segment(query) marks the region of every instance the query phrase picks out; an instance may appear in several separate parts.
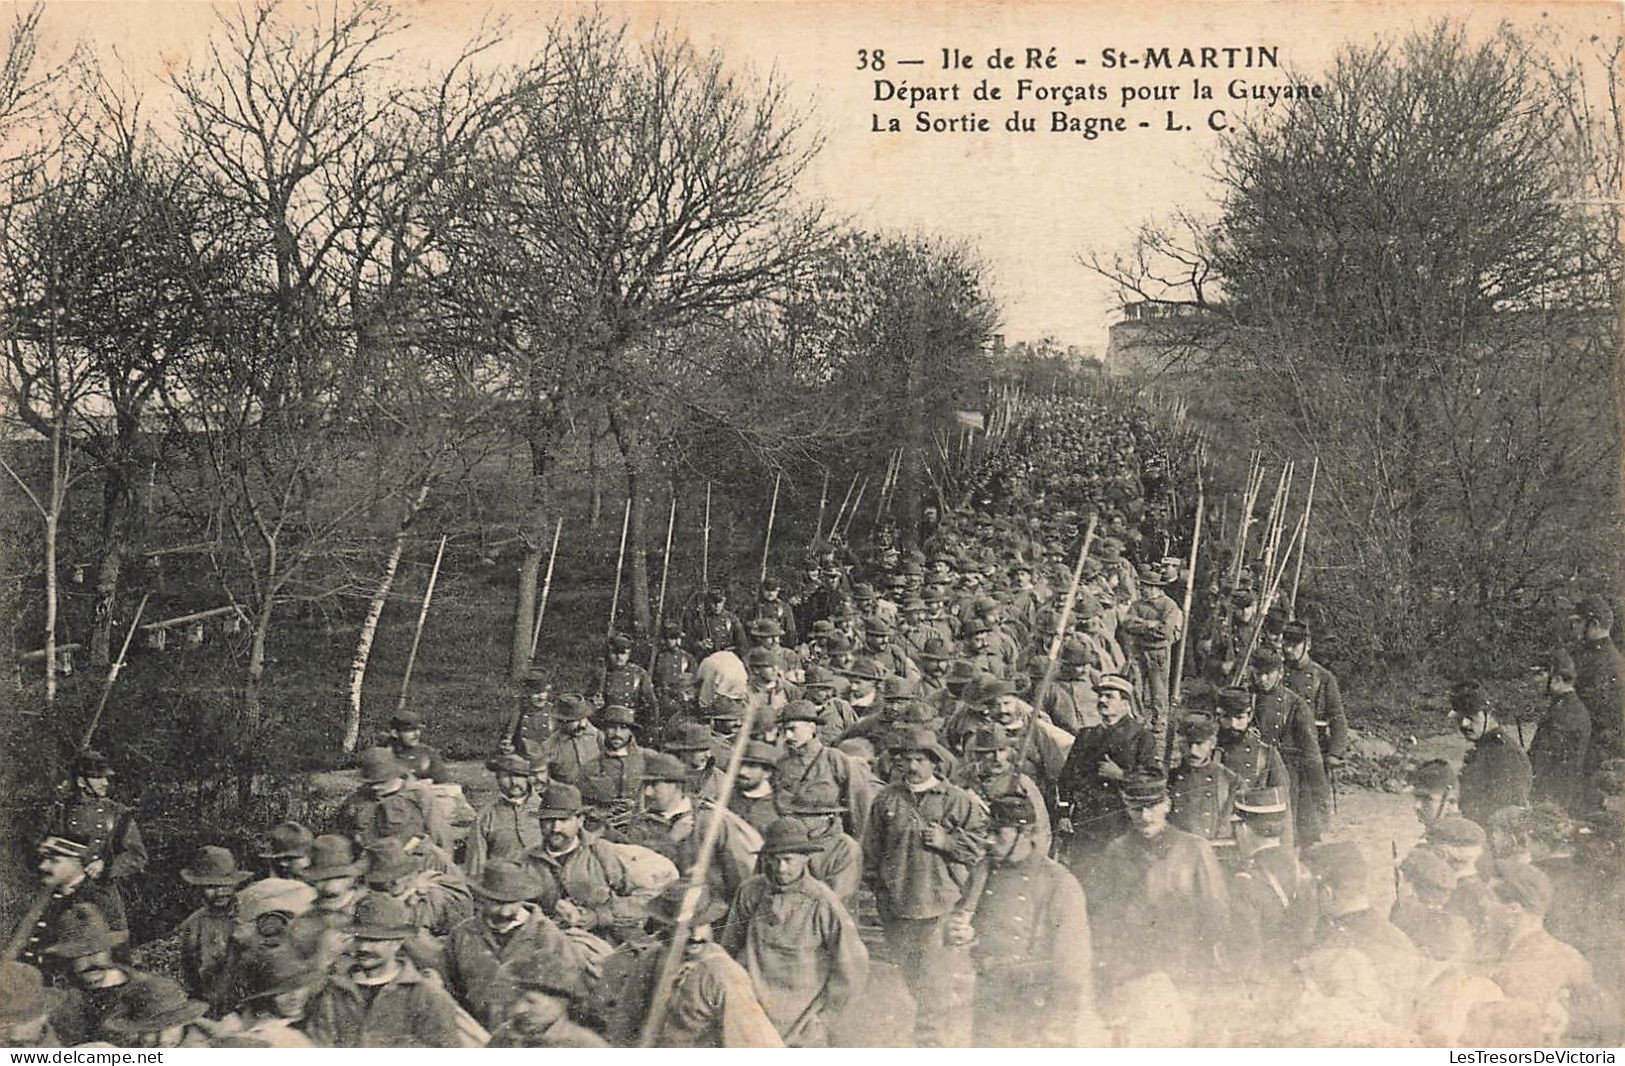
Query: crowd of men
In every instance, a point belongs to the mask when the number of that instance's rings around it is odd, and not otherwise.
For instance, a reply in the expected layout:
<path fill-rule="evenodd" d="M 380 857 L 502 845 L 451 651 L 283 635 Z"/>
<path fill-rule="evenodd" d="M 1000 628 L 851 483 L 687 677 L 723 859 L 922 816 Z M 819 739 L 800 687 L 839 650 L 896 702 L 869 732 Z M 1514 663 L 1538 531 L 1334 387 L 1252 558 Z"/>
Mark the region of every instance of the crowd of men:
<path fill-rule="evenodd" d="M 1594 596 L 1575 607 L 1575 643 L 1547 660 L 1551 705 L 1527 754 L 1477 686 L 1455 691 L 1452 721 L 1472 745 L 1462 767 L 1429 761 L 1412 778 L 1423 841 L 1402 857 L 1339 838 L 1333 792 L 1350 734 L 1337 676 L 1313 658 L 1313 633 L 1220 553 L 1189 575 L 1189 471 L 1167 459 L 1170 440 L 1143 415 L 1083 398 L 1036 403 L 1015 443 L 989 460 L 966 507 L 926 514 L 916 537 L 880 529 L 861 555 L 834 538 L 819 541 L 794 579 L 764 581 L 736 610 L 720 588 L 646 647 L 616 635 L 588 693 L 554 692 L 545 673 L 532 676 L 517 725 L 487 761 L 497 794 L 478 811 L 457 808 L 444 762 L 415 712 L 395 714 L 386 742 L 361 755 L 360 784 L 327 825 L 268 828 L 252 865 L 223 846 L 203 846 L 179 874 L 199 903 L 178 929 L 178 972 L 147 972 L 134 961 L 120 886 L 153 876 L 133 813 L 110 796 L 116 770 L 94 751 L 75 764 L 77 792 L 38 847 L 41 891 L 0 966 L 0 1023 L 7 1046 L 826 1046 L 842 1042 L 846 1015 L 886 962 L 906 986 L 918 1046 L 1490 1045 L 1618 1042 L 1620 957 L 1619 839 L 1625 791 L 1620 728 L 1620 663 L 1608 604 Z M 1392 877 L 1398 898 L 1384 913 L 1373 890 Z"/>

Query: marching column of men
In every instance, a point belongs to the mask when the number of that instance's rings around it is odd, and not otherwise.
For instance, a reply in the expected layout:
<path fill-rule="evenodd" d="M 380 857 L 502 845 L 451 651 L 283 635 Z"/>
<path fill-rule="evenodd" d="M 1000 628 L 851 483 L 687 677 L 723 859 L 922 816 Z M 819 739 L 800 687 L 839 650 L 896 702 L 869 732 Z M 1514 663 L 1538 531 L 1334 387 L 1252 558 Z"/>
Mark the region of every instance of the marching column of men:
<path fill-rule="evenodd" d="M 1456 690 L 1451 720 L 1471 746 L 1464 765 L 1424 764 L 1413 780 L 1424 841 L 1394 866 L 1335 835 L 1332 779 L 1350 744 L 1339 679 L 1312 656 L 1312 627 L 1258 601 L 1245 582 L 1185 616 L 1173 593 L 1185 583 L 1173 481 L 1145 420 L 1088 400 L 1036 404 L 1025 447 L 990 460 L 971 508 L 934 516 L 922 547 L 906 551 L 884 527 L 863 559 L 834 537 L 813 546 L 800 584 L 767 579 L 737 613 L 711 588 L 634 663 L 632 638 L 613 636 L 586 696 L 553 692 L 549 677 L 530 675 L 518 722 L 486 764 L 495 791 L 479 811 L 463 811 L 421 716 L 397 713 L 382 744 L 361 754 L 359 784 L 327 825 L 278 824 L 263 837 L 258 873 L 212 842 L 176 873 L 199 903 L 174 932 L 179 964 L 146 973 L 130 940 L 119 884 L 151 872 L 133 812 L 111 800 L 109 761 L 90 751 L 75 764 L 76 794 L 39 845 L 40 894 L 0 971 L 0 1018 L 12 1043 L 364 1047 L 825 1046 L 839 1043 L 881 964 L 896 968 L 918 1046 L 1192 1043 L 1557 1043 L 1618 1039 L 1618 1010 L 1605 990 L 1615 971 L 1560 939 L 1599 925 L 1618 929 L 1619 816 L 1625 789 L 1611 611 L 1596 597 L 1576 607 L 1574 646 L 1547 659 L 1551 703 L 1528 755 L 1477 687 Z M 1198 660 L 1184 701 L 1170 690 L 1171 661 L 1188 628 Z M 1090 512 L 1103 528 L 1067 611 L 1072 564 Z M 1386 914 L 1372 900 L 1372 885 L 1393 876 L 1399 897 Z M 1259 646 L 1244 665 L 1237 658 L 1254 628 Z"/>

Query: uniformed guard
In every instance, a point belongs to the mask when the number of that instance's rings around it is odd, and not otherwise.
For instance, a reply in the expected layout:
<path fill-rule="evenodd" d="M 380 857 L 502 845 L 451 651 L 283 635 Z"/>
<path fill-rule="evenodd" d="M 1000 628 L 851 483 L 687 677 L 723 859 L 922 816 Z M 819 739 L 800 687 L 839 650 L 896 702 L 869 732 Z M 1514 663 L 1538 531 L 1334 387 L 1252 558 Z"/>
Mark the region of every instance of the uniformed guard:
<path fill-rule="evenodd" d="M 1319 840 L 1329 820 L 1331 791 L 1315 728 L 1313 711 L 1305 700 L 1282 683 L 1283 661 L 1279 655 L 1265 648 L 1255 653 L 1252 663 L 1253 723 L 1262 738 L 1278 749 L 1286 769 L 1297 847 L 1306 847 Z"/>
<path fill-rule="evenodd" d="M 661 722 L 660 702 L 649 674 L 642 666 L 631 662 L 632 640 L 624 634 L 617 634 L 610 638 L 606 652 L 606 660 L 593 692 L 602 706 L 622 706 L 634 709 L 639 735 L 651 743 L 658 733 Z"/>
<path fill-rule="evenodd" d="M 1207 715 L 1191 715 L 1181 722 L 1179 732 L 1183 742 L 1183 757 L 1169 774 L 1168 784 L 1171 801 L 1170 821 L 1178 828 L 1202 837 L 1214 845 L 1230 848 L 1233 840 L 1232 821 L 1235 802 L 1240 794 L 1240 777 L 1217 758 L 1218 723 Z"/>
<path fill-rule="evenodd" d="M 1473 683 L 1457 687 L 1452 693 L 1452 702 L 1459 731 L 1473 745 L 1464 758 L 1459 781 L 1460 796 L 1459 805 L 1463 816 L 1486 827 L 1495 811 L 1508 806 L 1527 806 L 1533 777 L 1529 759 L 1515 740 L 1500 727 L 1482 689 Z"/>
<path fill-rule="evenodd" d="M 1340 764 L 1347 744 L 1347 720 L 1340 685 L 1336 676 L 1310 656 L 1312 641 L 1310 629 L 1306 622 L 1296 619 L 1285 622 L 1282 637 L 1282 654 L 1284 665 L 1283 683 L 1305 699 L 1312 711 L 1323 756 L 1329 771 Z"/>
<path fill-rule="evenodd" d="M 132 809 L 109 798 L 116 772 L 103 754 L 93 749 L 85 749 L 74 760 L 75 797 L 62 809 L 53 831 L 56 836 L 85 843 L 88 847 L 84 874 L 92 880 L 106 880 L 115 884 L 146 870 L 148 855 Z"/>
<path fill-rule="evenodd" d="M 54 980 L 60 976 L 51 964 L 46 948 L 62 937 L 61 927 L 67 913 L 73 906 L 90 904 L 115 933 L 125 931 L 127 927 L 122 897 L 116 885 L 109 881 L 92 881 L 84 869 L 91 856 L 90 844 L 57 836 L 48 836 L 36 847 L 43 903 L 23 941 L 19 956 L 20 962 L 39 968 Z"/>

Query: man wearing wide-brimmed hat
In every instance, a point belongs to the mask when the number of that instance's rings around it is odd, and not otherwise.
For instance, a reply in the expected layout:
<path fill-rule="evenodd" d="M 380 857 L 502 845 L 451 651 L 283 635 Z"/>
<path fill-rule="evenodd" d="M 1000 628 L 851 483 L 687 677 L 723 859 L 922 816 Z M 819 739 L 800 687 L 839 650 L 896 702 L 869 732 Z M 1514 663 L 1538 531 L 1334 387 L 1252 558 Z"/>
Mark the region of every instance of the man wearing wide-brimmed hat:
<path fill-rule="evenodd" d="M 116 883 L 147 869 L 148 855 L 132 809 L 110 798 L 113 778 L 118 776 L 107 757 L 95 749 L 85 749 L 75 757 L 73 767 L 75 796 L 61 811 L 51 831 L 54 835 L 86 844 L 85 873 L 90 880 Z"/>
<path fill-rule="evenodd" d="M 577 785 L 584 769 L 596 761 L 603 751 L 600 733 L 592 720 L 597 708 L 589 701 L 575 694 L 562 694 L 552 707 L 552 726 L 546 737 L 527 756 L 534 765 L 547 768 L 550 778 Z"/>
<path fill-rule="evenodd" d="M 690 771 L 690 794 L 712 800 L 719 799 L 725 774 L 718 759 L 716 740 L 709 725 L 699 722 L 684 722 L 669 731 L 661 746 L 663 751 L 680 759 Z"/>
<path fill-rule="evenodd" d="M 808 874 L 829 886 L 851 914 L 856 915 L 863 872 L 861 849 L 856 839 L 842 830 L 846 808 L 833 784 L 823 783 L 803 788 L 783 816 L 801 822 L 810 840 L 819 845 L 819 851 L 809 857 Z"/>
<path fill-rule="evenodd" d="M 639 745 L 634 738 L 638 719 L 632 708 L 611 704 L 597 713 L 595 721 L 600 731 L 601 755 L 585 767 L 576 783 L 587 802 L 600 810 L 605 818 L 621 815 L 636 807 L 640 789 L 644 762 L 653 752 Z"/>
<path fill-rule="evenodd" d="M 643 782 L 643 806 L 626 830 L 627 839 L 663 854 L 685 875 L 696 866 L 713 819 L 719 823 L 711 849 L 708 877 L 712 889 L 725 906 L 752 872 L 761 843 L 760 834 L 732 811 L 691 794 L 688 769 L 674 757 L 656 752 L 645 760 Z"/>
<path fill-rule="evenodd" d="M 27 931 L 18 954 L 20 961 L 40 968 L 48 974 L 55 973 L 45 949 L 57 938 L 59 924 L 68 910 L 76 904 L 93 904 L 114 930 L 125 930 L 127 926 L 122 898 L 116 883 L 109 880 L 93 881 L 86 875 L 85 866 L 91 856 L 90 846 L 82 841 L 51 835 L 41 840 L 37 847 L 37 866 L 42 890 L 50 890 L 44 908 Z"/>
<path fill-rule="evenodd" d="M 515 859 L 540 842 L 541 837 L 536 818 L 539 802 L 537 791 L 537 770 L 526 757 L 513 753 L 502 753 L 487 759 L 486 768 L 494 774 L 498 794 L 478 811 L 466 841 L 465 869 L 469 878 L 479 878 L 486 862 L 494 859 Z M 540 783 L 545 788 L 546 776 L 544 768 Z"/>
<path fill-rule="evenodd" d="M 228 969 L 232 958 L 231 937 L 235 922 L 235 893 L 253 875 L 238 868 L 235 857 L 229 849 L 211 845 L 200 848 L 189 865 L 181 869 L 180 876 L 183 881 L 200 889 L 205 903 L 181 922 L 175 934 L 179 939 L 183 980 L 188 988 L 205 999 L 213 1016 L 220 1017 L 232 1004 Z"/>
<path fill-rule="evenodd" d="M 478 912 L 455 927 L 445 941 L 442 971 L 448 989 L 469 1012 L 488 1028 L 501 1024 L 505 1008 L 516 992 L 503 968 L 524 957 L 544 962 L 551 971 L 578 979 L 586 961 L 577 947 L 533 901 L 544 892 L 541 883 L 520 863 L 500 859 L 489 862 L 473 887 Z"/>
<path fill-rule="evenodd" d="M 1165 774 L 1152 764 L 1126 778 L 1119 793 L 1129 826 L 1105 848 L 1084 875 L 1099 954 L 1119 982 L 1160 968 L 1178 979 L 1184 976 L 1198 981 L 1211 977 L 1217 949 L 1229 921 L 1227 884 L 1208 841 L 1169 825 L 1170 802 Z"/>
<path fill-rule="evenodd" d="M 1021 734 L 997 725 L 985 725 L 975 730 L 965 744 L 963 765 L 956 772 L 954 783 L 977 796 L 989 810 L 998 796 L 1019 795 L 1027 799 L 1041 815 L 1031 831 L 1041 851 L 1047 855 L 1052 841 L 1049 808 L 1042 789 L 1031 775 L 1031 769 L 1017 768 L 1015 761 L 1021 741 Z"/>
<path fill-rule="evenodd" d="M 809 874 L 809 859 L 823 850 L 820 842 L 812 840 L 800 819 L 784 818 L 768 826 L 760 856 L 761 871 L 745 882 L 735 899 L 719 941 L 742 964 L 751 978 L 757 998 L 787 1046 L 821 1047 L 830 1045 L 830 1023 L 866 984 L 869 958 L 854 920 L 833 890 Z"/>
<path fill-rule="evenodd" d="M 729 798 L 728 808 L 748 823 L 760 833 L 779 817 L 777 806 L 778 796 L 772 779 L 775 766 L 781 757 L 779 750 L 770 744 L 753 740 L 746 743 L 739 769 L 736 784 Z"/>
<path fill-rule="evenodd" d="M 784 750 L 774 777 L 779 814 L 786 814 L 805 790 L 824 785 L 833 787 L 845 807 L 845 824 L 848 832 L 860 839 L 865 829 L 874 792 L 872 779 L 844 753 L 828 745 L 820 735 L 821 711 L 809 701 L 799 700 L 787 705 L 779 716 L 786 732 Z"/>
<path fill-rule="evenodd" d="M 310 829 L 295 821 L 284 821 L 271 828 L 258 842 L 257 855 L 266 865 L 269 877 L 297 879 L 309 865 L 314 836 Z"/>
<path fill-rule="evenodd" d="M 152 974 L 133 974 L 116 1006 L 102 1021 L 103 1032 L 120 1046 L 150 1048 L 209 1047 L 208 1033 L 195 1025 L 208 1009 L 206 1004 L 188 997 L 185 990 L 170 978 Z"/>
<path fill-rule="evenodd" d="M 1096 1035 L 1092 949 L 1088 913 L 1082 889 L 1071 873 L 1049 857 L 1038 833 L 1047 829 L 1047 812 L 1024 795 L 1010 793 L 996 796 L 991 803 L 987 879 L 972 920 L 975 938 L 970 950 L 977 969 L 974 1020 L 976 1045 L 987 1047 L 1078 1046 Z"/>
<path fill-rule="evenodd" d="M 838 743 L 845 731 L 858 720 L 858 715 L 850 702 L 840 695 L 840 688 L 847 683 L 826 666 L 809 666 L 804 673 L 803 696 L 818 708 L 819 736 L 827 745 Z"/>
<path fill-rule="evenodd" d="M 311 918 L 322 926 L 318 950 L 326 959 L 334 959 L 348 951 L 352 941 L 350 934 L 356 906 L 366 893 L 360 882 L 366 868 L 365 861 L 357 858 L 354 843 L 347 837 L 336 834 L 325 834 L 314 839 L 311 865 L 302 875 L 316 892 L 316 898 L 309 911 Z"/>
<path fill-rule="evenodd" d="M 421 784 L 409 781 L 410 771 L 389 747 L 375 747 L 363 752 L 360 761 L 361 786 L 343 801 L 335 819 L 334 829 L 361 841 L 371 836 L 380 810 L 391 832 L 428 839 L 450 855 L 454 842 L 451 828 L 441 816 L 432 794 Z"/>
<path fill-rule="evenodd" d="M 656 949 L 638 954 L 615 1002 L 608 1033 L 612 1045 L 635 1047 L 653 1001 L 667 951 L 681 924 L 687 936 L 678 949 L 683 955 L 670 989 L 664 1021 L 653 1035 L 652 1046 L 664 1048 L 780 1048 L 784 1044 L 756 997 L 749 974 L 713 939 L 714 926 L 727 914 L 727 905 L 715 899 L 705 885 L 694 886 L 685 879 L 673 882 L 646 906 L 646 916 L 664 942 Z"/>
<path fill-rule="evenodd" d="M 611 1046 L 597 1033 L 572 1021 L 569 1016 L 572 1003 L 582 996 L 581 974 L 553 967 L 546 959 L 524 956 L 503 967 L 503 980 L 515 990 L 504 1005 L 503 1024 L 492 1032 L 488 1047 L 499 1048 L 606 1048 Z"/>
<path fill-rule="evenodd" d="M 365 882 L 372 894 L 386 895 L 401 902 L 408 910 L 417 926 L 432 936 L 445 936 L 456 925 L 471 915 L 474 906 L 469 885 L 460 873 L 445 874 L 426 868 L 422 854 L 409 848 L 401 837 L 386 837 L 370 842 L 366 848 L 368 860 Z"/>
<path fill-rule="evenodd" d="M 678 875 L 675 865 L 662 855 L 639 845 L 613 843 L 584 831 L 585 807 L 580 793 L 572 784 L 552 783 L 543 791 L 538 814 L 543 843 L 526 851 L 522 864 L 541 887 L 534 899 L 564 927 L 586 930 L 615 941 L 623 940 L 643 923 L 643 906 Z"/>
<path fill-rule="evenodd" d="M 354 962 L 346 973 L 333 976 L 312 998 L 306 1010 L 305 1031 L 321 1046 L 349 1048 L 416 1047 L 455 1047 L 482 1046 L 488 1034 L 471 1019 L 460 1023 L 463 1012 L 438 979 L 425 975 L 401 950 L 419 928 L 404 903 L 390 896 L 374 893 L 362 900 L 356 908 Z"/>
<path fill-rule="evenodd" d="M 900 730 L 888 743 L 892 767 L 889 784 L 874 800 L 862 845 L 866 881 L 874 890 L 888 946 L 917 1004 L 913 1036 L 919 1046 L 964 1046 L 969 1040 L 968 996 L 971 983 L 968 956 L 946 939 L 952 917 L 967 914 L 975 905 L 967 893 L 973 868 L 983 859 L 985 816 L 980 804 L 967 792 L 947 782 L 954 760 L 929 729 Z"/>
<path fill-rule="evenodd" d="M 253 976 L 249 983 L 256 990 L 241 1000 L 234 1011 L 222 1019 L 216 1030 L 216 1036 L 235 1036 L 259 1041 L 262 1046 L 285 1048 L 312 1048 L 316 1044 L 302 1029 L 309 1000 L 326 980 L 325 965 L 318 961 L 321 957 L 309 956 L 297 951 L 277 953 L 263 961 L 261 971 Z"/>
<path fill-rule="evenodd" d="M 95 1038 L 103 1021 L 117 1005 L 134 973 L 113 961 L 112 950 L 128 942 L 128 931 L 111 929 L 101 911 L 94 904 L 74 903 L 63 913 L 54 930 L 56 936 L 44 952 L 66 994 L 52 1018 L 53 1027 L 66 1045 L 73 1046 Z"/>
<path fill-rule="evenodd" d="M 1157 734 L 1160 751 L 1168 730 L 1169 692 L 1172 647 L 1179 640 L 1185 621 L 1181 607 L 1167 593 L 1167 587 L 1179 578 L 1178 565 L 1147 564 L 1141 568 L 1138 580 L 1140 595 L 1130 606 L 1120 625 L 1119 632 L 1127 636 L 1128 648 L 1139 676 L 1142 703 L 1149 718 L 1148 726 Z"/>
<path fill-rule="evenodd" d="M 13 961 L 0 961 L 0 1046 L 12 1048 L 34 1048 L 59 1046 L 59 1038 L 51 1024 L 51 1016 L 62 1004 L 64 992 L 45 986 L 41 973 L 36 967 Z"/>

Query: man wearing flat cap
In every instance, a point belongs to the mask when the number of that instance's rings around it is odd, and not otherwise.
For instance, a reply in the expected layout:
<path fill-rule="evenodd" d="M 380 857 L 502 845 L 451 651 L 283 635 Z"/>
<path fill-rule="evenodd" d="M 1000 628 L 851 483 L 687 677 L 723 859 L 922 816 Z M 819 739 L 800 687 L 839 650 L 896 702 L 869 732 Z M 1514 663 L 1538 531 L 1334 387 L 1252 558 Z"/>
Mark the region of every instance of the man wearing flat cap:
<path fill-rule="evenodd" d="M 1495 864 L 1495 893 L 1501 905 L 1507 945 L 1493 964 L 1490 975 L 1509 997 L 1541 1005 L 1556 1001 L 1565 992 L 1571 993 L 1591 984 L 1593 977 L 1592 965 L 1572 946 L 1552 936 L 1545 928 L 1545 917 L 1554 896 L 1554 889 L 1547 875 L 1533 864 L 1502 861 Z"/>
<path fill-rule="evenodd" d="M 1160 969 L 1177 978 L 1184 976 L 1199 981 L 1212 975 L 1219 946 L 1227 930 L 1229 905 L 1227 884 L 1208 841 L 1169 825 L 1170 802 L 1165 774 L 1152 764 L 1126 778 L 1119 793 L 1129 826 L 1106 846 L 1085 876 L 1097 946 L 1117 982 Z"/>
<path fill-rule="evenodd" d="M 984 827 L 987 821 L 980 805 L 969 793 L 947 782 L 954 759 L 930 730 L 912 729 L 900 731 L 888 742 L 892 768 L 889 785 L 875 798 L 862 844 L 866 881 L 874 891 L 887 944 L 915 1000 L 914 1040 L 921 1047 L 965 1046 L 969 1039 L 969 996 L 974 980 L 964 948 L 949 941 L 950 926 L 966 922 L 976 900 L 971 877 L 985 853 Z"/>
<path fill-rule="evenodd" d="M 1092 1043 L 1099 1038 L 1095 1012 L 1091 934 L 1084 892 L 1064 866 L 1050 859 L 1037 834 L 1046 827 L 1047 814 L 1023 795 L 1004 793 L 991 802 L 987 878 L 972 920 L 975 936 L 970 951 L 976 970 L 974 1021 L 975 1043 L 980 1047 L 1078 1046 Z"/>
<path fill-rule="evenodd" d="M 526 958 L 545 963 L 550 970 L 579 981 L 586 962 L 580 950 L 533 901 L 542 894 L 543 887 L 524 865 L 504 859 L 494 859 L 485 865 L 479 878 L 472 886 L 477 912 L 454 927 L 446 938 L 441 970 L 447 989 L 485 1028 L 499 1026 L 517 990 L 510 980 L 509 965 Z"/>
<path fill-rule="evenodd" d="M 1303 698 L 1282 684 L 1284 665 L 1280 655 L 1266 648 L 1254 653 L 1252 662 L 1253 724 L 1264 741 L 1272 745 L 1280 752 L 1288 777 L 1289 803 L 1294 819 L 1294 838 L 1298 847 L 1305 848 L 1319 840 L 1327 825 L 1330 813 L 1331 790 L 1315 727 L 1313 712 Z"/>
<path fill-rule="evenodd" d="M 470 879 L 478 879 L 488 861 L 495 859 L 515 860 L 530 848 L 540 843 L 541 835 L 537 819 L 539 807 L 536 770 L 527 758 L 516 753 L 497 754 L 486 761 L 486 768 L 494 774 L 498 794 L 478 811 L 466 839 L 465 871 Z M 546 780 L 544 772 L 541 783 L 545 788 Z"/>
<path fill-rule="evenodd" d="M 672 883 L 646 906 L 647 919 L 656 928 L 660 943 L 651 950 L 642 950 L 631 961 L 631 972 L 619 985 L 608 1033 L 613 1046 L 638 1047 L 663 969 L 668 946 L 681 929 L 686 935 L 679 949 L 682 961 L 670 986 L 666 1012 L 649 1044 L 662 1048 L 779 1048 L 785 1045 L 756 997 L 750 976 L 714 939 L 714 930 L 727 913 L 727 905 L 715 899 L 704 884 L 695 885 L 685 879 Z"/>
<path fill-rule="evenodd" d="M 192 862 L 180 871 L 181 880 L 201 891 L 205 903 L 181 922 L 174 935 L 179 938 L 182 975 L 187 987 L 207 1001 L 210 1015 L 220 1018 L 231 1006 L 231 977 L 228 972 L 232 958 L 231 939 L 234 926 L 236 891 L 253 876 L 238 867 L 234 855 L 228 848 L 205 845 L 195 853 Z"/>
<path fill-rule="evenodd" d="M 854 920 L 833 890 L 812 876 L 808 868 L 811 857 L 822 852 L 823 844 L 811 839 L 803 822 L 787 817 L 768 826 L 759 859 L 762 871 L 746 881 L 737 893 L 719 941 L 749 973 L 756 996 L 787 1047 L 826 1047 L 832 1044 L 830 1026 L 851 999 L 866 987 L 869 957 Z"/>
<path fill-rule="evenodd" d="M 631 662 L 632 640 L 624 634 L 615 634 L 610 638 L 606 648 L 604 664 L 589 695 L 595 696 L 601 706 L 623 706 L 633 709 L 641 736 L 655 737 L 660 724 L 660 704 L 650 675 L 641 665 Z"/>
<path fill-rule="evenodd" d="M 116 773 L 106 756 L 94 749 L 86 749 L 75 756 L 73 767 L 75 794 L 59 814 L 52 829 L 52 835 L 82 842 L 87 846 L 84 875 L 92 881 L 105 881 L 115 884 L 146 869 L 148 856 L 132 809 L 109 798 Z"/>
<path fill-rule="evenodd" d="M 124 904 L 116 884 L 110 880 L 92 881 L 84 869 L 91 856 L 90 846 L 82 841 L 52 835 L 44 838 L 36 848 L 37 865 L 42 891 L 48 893 L 43 907 L 22 939 L 18 957 L 21 962 L 42 969 L 50 978 L 57 976 L 46 950 L 60 935 L 59 926 L 67 912 L 76 905 L 88 904 L 93 906 L 114 931 L 124 932 L 127 928 Z"/>
<path fill-rule="evenodd" d="M 1410 938 L 1419 951 L 1435 961 L 1450 962 L 1466 959 L 1474 949 L 1474 933 L 1468 921 L 1447 906 L 1456 883 L 1456 874 L 1440 855 L 1428 848 L 1415 848 L 1400 865 L 1403 884 L 1389 914 L 1390 921 Z"/>
<path fill-rule="evenodd" d="M 1132 681 L 1120 675 L 1105 675 L 1096 683 L 1099 724 L 1079 731 L 1058 779 L 1058 792 L 1067 823 L 1063 828 L 1063 859 L 1080 878 L 1095 855 L 1123 830 L 1125 816 L 1120 796 L 1122 785 L 1131 775 L 1156 763 L 1158 756 L 1153 735 L 1134 711 Z"/>

